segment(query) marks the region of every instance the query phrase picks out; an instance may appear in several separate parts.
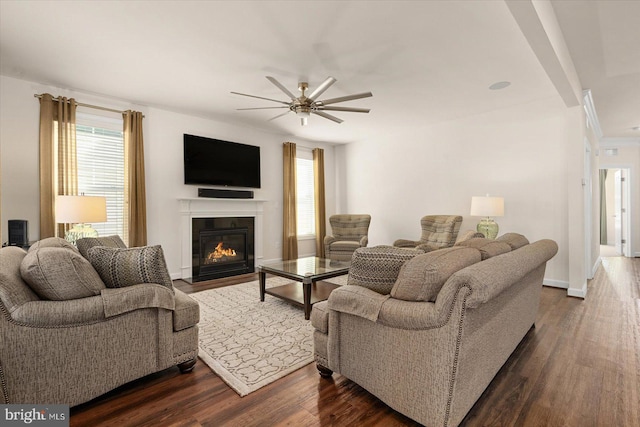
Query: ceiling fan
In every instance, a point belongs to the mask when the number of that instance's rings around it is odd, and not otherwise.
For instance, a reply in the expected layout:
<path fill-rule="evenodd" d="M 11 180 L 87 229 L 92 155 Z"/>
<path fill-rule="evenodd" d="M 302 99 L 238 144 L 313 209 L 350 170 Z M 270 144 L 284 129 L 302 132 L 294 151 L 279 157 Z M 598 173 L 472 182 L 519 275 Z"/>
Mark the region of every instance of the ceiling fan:
<path fill-rule="evenodd" d="M 241 108 L 237 110 L 248 110 L 271 109 L 287 108 L 287 111 L 268 120 L 270 121 L 283 116 L 291 112 L 296 113 L 301 119 L 301 125 L 306 126 L 311 113 L 341 124 L 343 120 L 325 112 L 328 111 L 337 111 L 350 112 L 369 113 L 370 109 L 346 107 L 330 106 L 333 104 L 362 98 L 371 97 L 373 93 L 369 92 L 322 100 L 316 99 L 338 80 L 330 76 L 319 86 L 307 96 L 305 93 L 308 89 L 308 82 L 299 82 L 298 89 L 302 92 L 298 98 L 273 77 L 267 76 L 266 78 L 288 96 L 292 100 L 288 101 L 284 101 L 252 95 L 236 92 L 230 92 L 234 94 L 276 102 L 285 105 L 276 107 Z"/>

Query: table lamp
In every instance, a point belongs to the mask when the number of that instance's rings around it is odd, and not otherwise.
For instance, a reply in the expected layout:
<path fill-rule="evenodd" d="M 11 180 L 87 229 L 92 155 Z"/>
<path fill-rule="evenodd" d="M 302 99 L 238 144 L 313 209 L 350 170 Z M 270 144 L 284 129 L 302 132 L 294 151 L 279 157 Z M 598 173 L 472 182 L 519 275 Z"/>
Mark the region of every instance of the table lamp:
<path fill-rule="evenodd" d="M 498 233 L 499 228 L 498 225 L 491 217 L 504 216 L 504 201 L 503 197 L 492 197 L 488 196 L 472 196 L 470 215 L 484 217 L 477 225 L 477 231 L 483 234 L 486 238 L 495 239 Z"/>
<path fill-rule="evenodd" d="M 68 230 L 65 235 L 66 240 L 75 245 L 76 240 L 85 237 L 98 237 L 98 232 L 92 228 L 90 223 L 103 222 L 107 222 L 106 197 L 94 196 L 79 196 L 59 195 L 56 199 L 55 214 L 57 223 L 66 223 L 75 224 L 72 229 Z"/>

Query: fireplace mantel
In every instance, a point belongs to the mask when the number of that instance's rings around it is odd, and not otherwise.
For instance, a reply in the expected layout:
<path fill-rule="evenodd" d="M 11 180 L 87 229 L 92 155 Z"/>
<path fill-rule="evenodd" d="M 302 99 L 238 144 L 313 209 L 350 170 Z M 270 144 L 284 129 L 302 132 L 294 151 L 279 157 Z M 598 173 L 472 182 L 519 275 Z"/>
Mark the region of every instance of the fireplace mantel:
<path fill-rule="evenodd" d="M 180 228 L 181 238 L 181 278 L 189 278 L 192 274 L 192 260 L 191 256 L 192 232 L 192 218 L 236 217 L 255 217 L 255 257 L 256 265 L 259 265 L 259 260 L 263 259 L 263 210 L 264 200 L 250 199 L 220 199 L 198 198 L 178 198 L 181 218 Z"/>

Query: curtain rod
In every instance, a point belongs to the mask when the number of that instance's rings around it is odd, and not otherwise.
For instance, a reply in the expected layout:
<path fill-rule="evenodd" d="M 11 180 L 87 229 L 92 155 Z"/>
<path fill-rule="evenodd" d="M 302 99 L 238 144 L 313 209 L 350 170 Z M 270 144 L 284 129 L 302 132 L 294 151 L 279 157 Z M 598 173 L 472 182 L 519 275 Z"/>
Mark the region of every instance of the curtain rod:
<path fill-rule="evenodd" d="M 125 110 L 118 110 L 100 106 L 98 106 L 90 104 L 82 103 L 75 101 L 76 105 L 79 106 L 95 109 L 112 112 L 119 113 L 124 113 L 127 111 Z M 34 94 L 34 97 L 41 99 L 43 95 L 41 94 Z M 52 96 L 53 100 L 60 101 L 61 97 L 57 96 L 59 97 L 53 97 Z M 146 116 L 142 115 L 143 119 Z"/>

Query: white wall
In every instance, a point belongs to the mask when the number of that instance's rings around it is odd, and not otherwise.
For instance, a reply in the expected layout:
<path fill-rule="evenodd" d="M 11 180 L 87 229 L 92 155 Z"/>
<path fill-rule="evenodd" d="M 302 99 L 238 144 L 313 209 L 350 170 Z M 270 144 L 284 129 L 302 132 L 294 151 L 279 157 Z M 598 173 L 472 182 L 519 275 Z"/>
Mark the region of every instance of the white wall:
<path fill-rule="evenodd" d="M 256 199 L 264 200 L 264 219 L 265 229 L 263 254 L 265 259 L 281 259 L 282 221 L 282 142 L 290 141 L 312 148 L 325 148 L 325 161 L 327 217 L 333 213 L 335 208 L 334 154 L 332 145 L 305 141 L 298 141 L 287 136 L 234 125 L 214 120 L 186 115 L 155 108 L 134 105 L 124 100 L 108 99 L 2 76 L 0 76 L 0 131 L 2 232 L 6 237 L 7 219 L 27 219 L 29 223 L 29 239 L 39 239 L 39 186 L 38 163 L 39 103 L 33 94 L 46 92 L 75 98 L 79 101 L 119 109 L 135 109 L 145 113 L 144 130 L 147 202 L 148 244 L 162 244 L 170 273 L 175 277 L 180 276 L 179 198 L 197 198 L 197 186 L 183 185 L 183 134 L 187 133 L 261 146 L 262 188 L 254 191 Z M 304 240 L 301 244 L 300 254 L 314 254 L 315 245 Z"/>
<path fill-rule="evenodd" d="M 396 238 L 418 238 L 420 234 L 419 218 L 428 214 L 455 214 L 464 216 L 462 229 L 475 229 L 479 218 L 469 216 L 471 196 L 488 194 L 505 197 L 505 216 L 497 219 L 501 234 L 510 231 L 524 234 L 532 241 L 547 238 L 555 240 L 559 246 L 559 253 L 548 263 L 546 281 L 567 288 L 569 280 L 567 150 L 567 127 L 576 125 L 573 119 L 565 114 L 566 109 L 559 98 L 554 98 L 430 126 L 415 124 L 380 135 L 374 140 L 350 144 L 337 150 L 338 155 L 346 155 L 346 163 L 339 166 L 338 174 L 346 177 L 346 192 L 337 202 L 347 212 L 371 214 L 370 245 L 391 244 Z"/>

